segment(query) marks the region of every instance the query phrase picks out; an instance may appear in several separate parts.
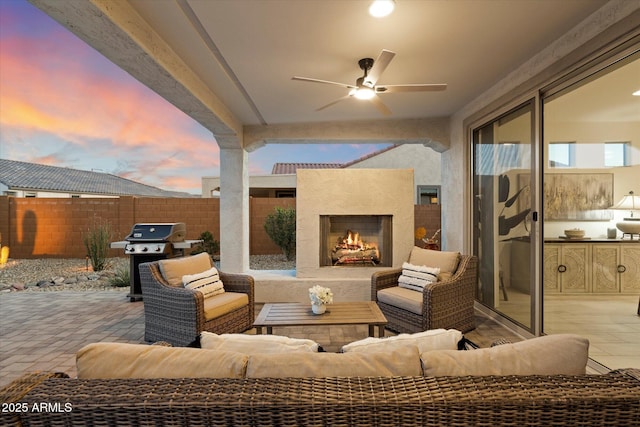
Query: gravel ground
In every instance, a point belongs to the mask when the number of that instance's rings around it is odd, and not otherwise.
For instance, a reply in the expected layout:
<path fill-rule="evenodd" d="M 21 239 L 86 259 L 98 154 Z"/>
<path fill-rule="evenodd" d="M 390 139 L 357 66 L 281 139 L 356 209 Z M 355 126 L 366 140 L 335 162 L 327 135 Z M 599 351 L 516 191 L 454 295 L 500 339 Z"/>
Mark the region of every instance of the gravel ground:
<path fill-rule="evenodd" d="M 5 266 L 0 267 L 0 292 L 22 291 L 27 292 L 59 291 L 66 290 L 102 290 L 129 291 L 129 286 L 119 287 L 114 286 L 111 282 L 118 272 L 129 268 L 129 258 L 110 258 L 106 269 L 100 272 L 93 272 L 91 265 L 84 259 L 59 259 L 43 258 L 41 259 L 10 259 Z M 283 255 L 255 255 L 250 257 L 250 268 L 256 270 L 290 270 L 295 269 L 295 261 L 287 261 Z"/>

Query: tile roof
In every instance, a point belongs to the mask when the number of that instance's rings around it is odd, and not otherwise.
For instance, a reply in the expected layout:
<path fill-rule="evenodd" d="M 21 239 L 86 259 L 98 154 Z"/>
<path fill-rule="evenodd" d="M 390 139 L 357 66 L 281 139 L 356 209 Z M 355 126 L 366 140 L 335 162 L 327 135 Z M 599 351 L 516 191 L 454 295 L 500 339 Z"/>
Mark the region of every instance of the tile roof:
<path fill-rule="evenodd" d="M 0 183 L 6 185 L 9 189 L 60 192 L 81 194 L 146 196 L 151 197 L 195 197 L 188 193 L 163 190 L 159 188 L 143 184 L 107 173 L 88 171 L 16 161 L 0 159 Z"/>
<path fill-rule="evenodd" d="M 275 163 L 272 169 L 272 174 L 295 174 L 297 169 L 328 169 L 341 168 L 343 164 L 339 163 Z"/>
<path fill-rule="evenodd" d="M 399 145 L 395 144 L 366 155 L 346 163 L 275 163 L 272 169 L 272 174 L 295 174 L 297 169 L 323 169 L 346 168 L 365 160 L 371 158 L 398 147 Z"/>
<path fill-rule="evenodd" d="M 344 164 L 343 165 L 342 167 L 345 168 L 352 166 L 352 165 L 381 154 L 396 148 L 400 145 L 396 144 L 384 148 L 363 156 L 357 159 L 351 161 Z"/>

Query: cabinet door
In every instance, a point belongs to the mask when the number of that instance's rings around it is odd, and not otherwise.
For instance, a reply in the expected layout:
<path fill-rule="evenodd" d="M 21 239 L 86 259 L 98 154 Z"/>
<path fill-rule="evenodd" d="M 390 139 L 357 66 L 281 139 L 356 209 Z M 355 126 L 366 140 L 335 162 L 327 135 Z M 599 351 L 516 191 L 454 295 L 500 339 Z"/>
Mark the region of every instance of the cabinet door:
<path fill-rule="evenodd" d="M 589 245 L 571 244 L 562 245 L 561 264 L 565 266 L 566 270 L 564 273 L 561 273 L 561 293 L 581 293 L 590 292 L 589 274 L 590 270 L 590 249 Z"/>
<path fill-rule="evenodd" d="M 557 271 L 560 264 L 560 245 L 546 244 L 544 248 L 543 271 L 543 282 L 544 286 L 543 291 L 546 294 L 551 294 L 560 293 L 560 273 Z"/>
<path fill-rule="evenodd" d="M 620 246 L 616 244 L 605 244 L 603 245 L 593 245 L 592 250 L 592 292 L 597 293 L 618 293 L 620 284 L 618 269 L 620 258 Z"/>
<path fill-rule="evenodd" d="M 621 269 L 625 271 L 620 273 L 621 292 L 626 293 L 634 293 L 640 290 L 640 247 L 629 247 L 630 245 L 623 244 L 621 247 L 621 256 L 620 261 Z"/>

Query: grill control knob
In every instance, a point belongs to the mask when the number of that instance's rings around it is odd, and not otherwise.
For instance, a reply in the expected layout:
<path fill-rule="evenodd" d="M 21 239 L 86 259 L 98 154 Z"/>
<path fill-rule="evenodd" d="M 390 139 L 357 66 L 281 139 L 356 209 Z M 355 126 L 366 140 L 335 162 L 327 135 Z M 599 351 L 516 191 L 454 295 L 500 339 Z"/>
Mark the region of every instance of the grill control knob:
<path fill-rule="evenodd" d="M 147 252 L 148 251 L 148 247 L 145 246 L 141 248 L 142 253 L 143 252 Z"/>
<path fill-rule="evenodd" d="M 163 249 L 159 246 L 157 246 L 155 249 L 156 252 L 159 252 Z"/>

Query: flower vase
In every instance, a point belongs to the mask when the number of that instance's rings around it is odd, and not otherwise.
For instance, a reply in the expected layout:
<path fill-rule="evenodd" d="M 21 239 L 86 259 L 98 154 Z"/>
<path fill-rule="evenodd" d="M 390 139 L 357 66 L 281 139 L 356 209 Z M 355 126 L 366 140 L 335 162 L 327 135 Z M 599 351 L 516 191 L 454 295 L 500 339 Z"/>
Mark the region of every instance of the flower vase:
<path fill-rule="evenodd" d="M 326 304 L 316 304 L 312 303 L 311 308 L 312 306 L 312 312 L 317 315 L 325 313 L 326 309 Z"/>

